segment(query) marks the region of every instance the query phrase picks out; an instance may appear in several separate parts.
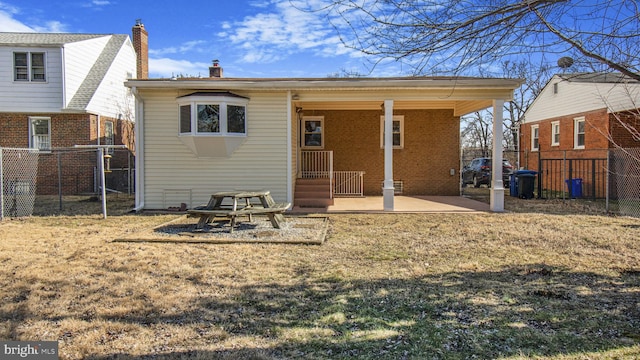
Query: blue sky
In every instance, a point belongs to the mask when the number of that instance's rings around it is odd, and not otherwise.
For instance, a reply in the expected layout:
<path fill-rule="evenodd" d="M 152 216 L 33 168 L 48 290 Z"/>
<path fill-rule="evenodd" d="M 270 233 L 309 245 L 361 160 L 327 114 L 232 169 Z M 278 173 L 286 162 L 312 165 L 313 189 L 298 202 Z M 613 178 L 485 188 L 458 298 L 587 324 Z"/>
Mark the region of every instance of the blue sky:
<path fill-rule="evenodd" d="M 129 1 L 121 0 L 82 0 L 62 1 L 40 0 L 0 0 L 0 31 L 24 32 L 114 33 L 131 35 L 131 29 L 137 19 L 141 19 L 149 34 L 150 77 L 169 77 L 173 75 L 208 76 L 208 69 L 213 59 L 218 59 L 224 70 L 224 77 L 326 77 L 335 73 L 351 72 L 369 76 L 393 76 L 404 75 L 399 65 L 392 63 L 376 66 L 371 73 L 372 64 L 360 53 L 344 47 L 332 26 L 320 13 L 301 12 L 288 0 L 196 0 L 178 1 L 144 0 Z"/>

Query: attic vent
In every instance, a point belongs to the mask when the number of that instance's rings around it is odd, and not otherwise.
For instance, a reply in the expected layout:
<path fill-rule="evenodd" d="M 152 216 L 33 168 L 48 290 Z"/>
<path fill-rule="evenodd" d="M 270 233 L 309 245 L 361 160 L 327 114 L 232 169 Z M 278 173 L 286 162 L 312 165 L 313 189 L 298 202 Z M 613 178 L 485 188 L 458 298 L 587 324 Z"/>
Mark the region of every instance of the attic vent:
<path fill-rule="evenodd" d="M 556 94 L 558 93 L 558 83 L 554 83 L 553 86 L 553 93 Z"/>

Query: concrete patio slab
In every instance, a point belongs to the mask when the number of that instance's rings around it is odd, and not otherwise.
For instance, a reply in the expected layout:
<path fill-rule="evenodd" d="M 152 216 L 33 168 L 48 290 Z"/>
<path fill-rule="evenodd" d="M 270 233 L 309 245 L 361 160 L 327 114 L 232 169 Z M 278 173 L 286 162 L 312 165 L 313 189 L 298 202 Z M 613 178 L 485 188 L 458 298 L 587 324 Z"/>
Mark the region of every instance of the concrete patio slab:
<path fill-rule="evenodd" d="M 399 213 L 466 213 L 489 212 L 490 208 L 489 204 L 459 196 L 394 196 L 394 212 Z M 326 209 L 294 208 L 293 211 L 298 212 L 355 213 L 384 213 L 383 197 L 377 197 L 350 198 L 334 198 L 334 204 Z"/>

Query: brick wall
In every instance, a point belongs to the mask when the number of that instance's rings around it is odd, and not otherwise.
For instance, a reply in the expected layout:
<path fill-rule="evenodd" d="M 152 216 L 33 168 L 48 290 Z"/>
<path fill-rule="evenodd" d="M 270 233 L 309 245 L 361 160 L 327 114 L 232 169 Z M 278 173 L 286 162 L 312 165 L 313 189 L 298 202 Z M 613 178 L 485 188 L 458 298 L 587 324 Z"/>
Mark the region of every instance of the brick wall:
<path fill-rule="evenodd" d="M 543 158 L 562 158 L 564 157 L 578 159 L 583 158 L 603 158 L 607 156 L 607 150 L 609 146 L 607 135 L 609 131 L 609 118 L 606 109 L 602 109 L 581 114 L 576 114 L 544 120 L 534 123 L 530 123 L 524 124 L 521 128 L 520 140 L 521 166 L 527 169 L 537 170 L 539 155 L 542 154 Z M 574 149 L 574 118 L 585 116 L 585 149 Z M 531 129 L 532 125 L 539 125 L 539 151 L 531 151 Z M 560 144 L 556 146 L 551 145 L 552 128 L 551 124 L 558 120 L 560 127 Z"/>
<path fill-rule="evenodd" d="M 611 148 L 618 146 L 626 148 L 636 148 L 640 147 L 640 127 L 640 109 L 634 109 L 636 110 L 627 111 L 616 114 L 609 114 L 611 134 L 613 141 L 614 142 L 610 144 Z"/>
<path fill-rule="evenodd" d="M 459 163 L 460 159 L 459 126 L 459 117 L 454 117 L 452 110 L 396 110 L 393 115 L 404 115 L 404 149 L 394 149 L 394 180 L 404 181 L 404 195 L 459 195 Z M 364 180 L 364 195 L 381 195 L 384 176 L 384 152 L 380 144 L 380 119 L 383 111 L 314 111 L 312 115 L 325 116 L 325 150 L 334 150 L 334 170 L 339 171 L 365 171 Z M 450 175 L 450 169 L 454 169 L 454 175 Z"/>
<path fill-rule="evenodd" d="M 94 192 L 95 170 L 97 163 L 96 150 L 69 150 L 74 145 L 97 145 L 97 136 L 98 116 L 90 114 L 62 114 L 56 113 L 46 114 L 0 113 L 0 147 L 10 147 L 27 148 L 29 144 L 29 116 L 49 117 L 51 121 L 51 148 L 67 148 L 67 150 L 41 154 L 39 158 L 37 194 L 57 194 L 61 182 L 64 195 Z M 100 117 L 100 134 L 104 135 L 104 122 L 109 121 L 114 121 L 114 142 L 132 145 L 133 141 L 133 124 L 127 121 L 104 117 Z M 126 152 L 118 152 L 118 156 L 112 160 L 112 167 L 127 167 L 128 158 Z M 60 160 L 61 180 L 58 175 L 58 161 Z"/>

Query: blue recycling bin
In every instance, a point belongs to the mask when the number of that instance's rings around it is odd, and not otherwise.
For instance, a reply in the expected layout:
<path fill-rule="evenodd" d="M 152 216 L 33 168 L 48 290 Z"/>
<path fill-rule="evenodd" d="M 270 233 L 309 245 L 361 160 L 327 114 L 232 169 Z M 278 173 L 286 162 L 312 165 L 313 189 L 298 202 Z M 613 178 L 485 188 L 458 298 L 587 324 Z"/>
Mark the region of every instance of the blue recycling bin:
<path fill-rule="evenodd" d="M 518 170 L 514 172 L 510 175 L 510 196 L 515 197 L 521 197 L 522 194 L 519 188 L 519 181 L 518 176 L 521 176 L 527 180 L 524 180 L 527 188 L 525 192 L 529 199 L 533 197 L 533 193 L 535 182 L 535 175 L 537 175 L 537 171 L 524 169 L 522 170 Z M 533 179 L 530 178 L 533 177 Z"/>
<path fill-rule="evenodd" d="M 514 197 L 518 197 L 518 189 L 517 176 L 515 172 L 511 174 L 510 175 L 509 185 L 510 191 L 510 196 Z"/>
<path fill-rule="evenodd" d="M 570 198 L 578 198 L 582 197 L 582 185 L 583 179 L 579 178 L 575 178 L 573 179 L 568 179 L 564 181 L 566 182 L 568 189 Z"/>

